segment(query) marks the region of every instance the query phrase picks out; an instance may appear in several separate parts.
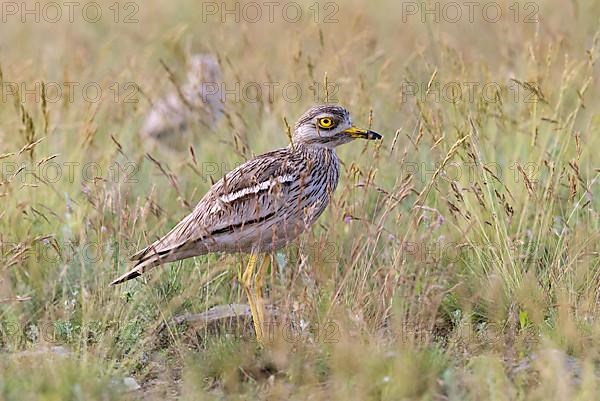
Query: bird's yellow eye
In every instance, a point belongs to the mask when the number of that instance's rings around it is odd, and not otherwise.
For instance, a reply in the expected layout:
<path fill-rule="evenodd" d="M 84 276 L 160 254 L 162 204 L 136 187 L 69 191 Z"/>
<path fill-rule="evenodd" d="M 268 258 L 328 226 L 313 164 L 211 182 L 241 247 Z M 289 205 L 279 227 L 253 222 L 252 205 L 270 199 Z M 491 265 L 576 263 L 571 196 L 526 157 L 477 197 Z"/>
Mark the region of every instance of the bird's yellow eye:
<path fill-rule="evenodd" d="M 334 126 L 334 122 L 332 118 L 327 117 L 323 117 L 318 120 L 318 124 L 320 128 L 327 129 L 331 128 Z"/>

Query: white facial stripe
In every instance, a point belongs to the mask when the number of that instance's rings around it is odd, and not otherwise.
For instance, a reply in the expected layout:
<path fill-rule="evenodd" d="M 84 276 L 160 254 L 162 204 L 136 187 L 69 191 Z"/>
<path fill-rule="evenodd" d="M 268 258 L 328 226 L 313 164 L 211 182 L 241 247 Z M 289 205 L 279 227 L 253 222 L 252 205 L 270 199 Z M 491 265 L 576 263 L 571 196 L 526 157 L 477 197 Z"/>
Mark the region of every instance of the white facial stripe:
<path fill-rule="evenodd" d="M 283 175 L 270 180 L 265 181 L 251 187 L 245 188 L 235 192 L 221 196 L 220 200 L 225 203 L 229 203 L 249 194 L 254 194 L 264 190 L 270 189 L 272 187 L 280 183 L 292 182 L 295 178 L 291 175 Z"/>

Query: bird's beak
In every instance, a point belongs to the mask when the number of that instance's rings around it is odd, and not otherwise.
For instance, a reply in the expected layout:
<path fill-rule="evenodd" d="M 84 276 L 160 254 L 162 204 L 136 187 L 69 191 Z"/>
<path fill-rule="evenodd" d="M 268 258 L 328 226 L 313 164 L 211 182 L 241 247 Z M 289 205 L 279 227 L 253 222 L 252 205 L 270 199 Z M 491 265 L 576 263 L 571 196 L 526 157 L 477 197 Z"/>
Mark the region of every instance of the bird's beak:
<path fill-rule="evenodd" d="M 353 126 L 341 132 L 354 138 L 358 138 L 370 140 L 379 140 L 383 138 L 380 134 L 370 130 L 362 129 Z"/>

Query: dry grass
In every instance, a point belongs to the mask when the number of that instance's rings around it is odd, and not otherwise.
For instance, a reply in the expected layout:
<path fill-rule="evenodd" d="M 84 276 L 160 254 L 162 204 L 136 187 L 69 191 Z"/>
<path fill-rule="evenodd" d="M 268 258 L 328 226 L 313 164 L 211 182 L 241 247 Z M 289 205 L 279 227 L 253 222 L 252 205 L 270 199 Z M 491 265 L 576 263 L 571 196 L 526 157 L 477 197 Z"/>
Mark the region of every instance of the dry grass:
<path fill-rule="evenodd" d="M 259 23 L 204 16 L 198 2 L 140 2 L 135 24 L 114 23 L 111 2 L 101 2 L 105 16 L 95 24 L 76 16 L 74 23 L 22 23 L 14 16 L 2 25 L 0 62 L 3 97 L 0 112 L 0 354 L 0 399 L 220 399 L 594 400 L 599 389 L 600 332 L 598 179 L 600 138 L 597 16 L 600 10 L 594 2 L 549 0 L 538 3 L 539 24 L 523 23 L 529 10 L 521 3 L 518 23 L 508 1 L 499 1 L 505 16 L 496 23 L 486 22 L 478 11 L 472 24 L 465 10 L 458 23 L 423 21 L 419 15 L 402 20 L 402 6 L 393 0 L 372 4 L 358 0 L 339 3 L 338 22 L 317 25 L 306 1 L 303 22 L 287 23 L 278 12 L 271 24 L 265 10 Z M 240 255 L 211 255 L 173 264 L 143 279 L 112 289 L 106 285 L 127 267 L 127 256 L 174 225 L 222 174 L 250 156 L 287 144 L 286 126 L 308 106 L 327 98 L 349 107 L 358 125 L 370 125 L 386 137 L 381 145 L 354 143 L 339 150 L 344 166 L 335 200 L 313 230 L 276 256 L 279 267 L 270 272 L 268 297 L 279 313 L 271 348 L 257 348 L 247 319 L 227 320 L 204 327 L 172 323 L 172 317 L 245 300 L 236 279 Z M 166 67 L 182 80 L 185 54 L 189 50 L 214 52 L 221 59 L 227 89 L 226 116 L 213 132 L 196 126 L 190 152 L 176 153 L 143 143 L 137 133 L 151 101 L 173 87 Z M 102 100 L 86 101 L 80 88 L 94 82 L 104 90 Z M 33 86 L 44 81 L 37 94 L 6 94 L 11 83 Z M 143 388 L 128 393 L 121 380 L 133 376 Z M 303 90 L 297 102 L 292 88 L 286 97 L 281 88 L 294 82 Z M 78 82 L 71 103 L 64 81 Z M 256 102 L 249 83 L 258 83 L 264 90 Z M 55 82 L 64 90 L 58 101 L 52 100 Z M 269 97 L 269 84 L 279 83 Z M 321 20 L 328 14 L 321 2 Z M 121 20 L 131 10 L 121 8 Z"/>

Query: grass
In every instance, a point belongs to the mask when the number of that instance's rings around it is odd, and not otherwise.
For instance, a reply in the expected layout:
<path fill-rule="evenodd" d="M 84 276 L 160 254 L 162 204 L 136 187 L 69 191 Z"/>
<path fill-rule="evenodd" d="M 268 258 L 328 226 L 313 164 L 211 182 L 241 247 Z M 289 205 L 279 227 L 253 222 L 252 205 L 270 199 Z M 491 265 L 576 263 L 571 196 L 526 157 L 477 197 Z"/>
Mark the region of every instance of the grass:
<path fill-rule="evenodd" d="M 489 23 L 476 11 L 473 23 L 465 12 L 457 23 L 403 14 L 402 4 L 390 0 L 374 4 L 355 0 L 336 4 L 335 22 L 316 24 L 308 2 L 302 2 L 303 20 L 289 23 L 276 11 L 272 24 L 265 9 L 258 23 L 207 15 L 195 1 L 138 3 L 137 23 L 115 23 L 109 2 L 99 2 L 105 14 L 97 23 L 88 23 L 76 11 L 74 23 L 23 22 L 16 16 L 2 24 L 0 62 L 3 96 L 0 111 L 0 400 L 125 399 L 197 399 L 594 400 L 599 388 L 600 331 L 599 286 L 599 114 L 597 4 L 551 0 L 536 3 L 539 23 L 526 23 L 527 5 L 520 2 L 517 22 L 509 2 L 499 1 L 504 17 Z M 309 105 L 328 99 L 349 107 L 358 126 L 370 125 L 386 137 L 381 145 L 354 142 L 338 150 L 344 165 L 334 201 L 312 230 L 275 256 L 279 267 L 270 271 L 267 294 L 281 314 L 270 348 L 261 348 L 254 342 L 251 323 L 244 319 L 224 321 L 206 327 L 172 323 L 176 315 L 202 312 L 216 305 L 246 302 L 236 277 L 244 255 L 210 255 L 168 265 L 139 280 L 114 288 L 106 285 L 128 267 L 127 257 L 180 220 L 217 178 L 251 156 L 287 144 L 285 117 L 290 123 Z M 161 60 L 183 81 L 186 51 L 216 53 L 223 65 L 227 115 L 213 131 L 193 126 L 192 152 L 171 152 L 142 142 L 138 132 L 150 102 L 173 87 Z M 84 95 L 81 88 L 96 82 L 104 95 L 95 101 L 92 88 Z M 133 378 L 142 388 L 131 391 L 122 379 Z M 71 99 L 64 82 L 78 82 Z M 256 82 L 263 89 L 255 102 L 252 90 Z M 331 11 L 319 3 L 321 21 Z M 121 4 L 120 21 L 131 11 Z M 298 100 L 290 88 L 301 87 Z"/>

